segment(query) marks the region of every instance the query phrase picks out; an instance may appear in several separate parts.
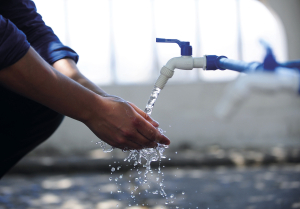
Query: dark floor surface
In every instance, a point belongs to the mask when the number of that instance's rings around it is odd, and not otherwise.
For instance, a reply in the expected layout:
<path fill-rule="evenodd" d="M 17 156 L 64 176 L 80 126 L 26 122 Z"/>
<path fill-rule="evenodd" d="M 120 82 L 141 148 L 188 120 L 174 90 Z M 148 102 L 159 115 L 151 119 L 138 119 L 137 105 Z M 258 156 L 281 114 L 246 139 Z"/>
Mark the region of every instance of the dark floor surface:
<path fill-rule="evenodd" d="M 245 167 L 241 168 L 220 166 L 212 168 L 193 168 L 183 167 L 173 168 L 161 167 L 162 173 L 158 173 L 157 169 L 153 167 L 153 174 L 148 174 L 148 182 L 140 184 L 138 180 L 143 178 L 143 174 L 139 174 L 136 168 L 130 169 L 124 169 L 124 165 L 119 166 L 117 163 L 110 166 L 116 169 L 111 173 L 84 173 L 25 175 L 9 174 L 0 181 L 0 209 L 114 209 L 124 208 L 139 209 L 193 209 L 197 208 L 208 209 L 277 209 L 300 208 L 300 164 L 278 164 L 255 167 Z M 163 180 L 163 187 L 168 197 L 160 195 L 161 188 L 159 184 Z M 138 168 L 143 172 L 145 168 Z"/>

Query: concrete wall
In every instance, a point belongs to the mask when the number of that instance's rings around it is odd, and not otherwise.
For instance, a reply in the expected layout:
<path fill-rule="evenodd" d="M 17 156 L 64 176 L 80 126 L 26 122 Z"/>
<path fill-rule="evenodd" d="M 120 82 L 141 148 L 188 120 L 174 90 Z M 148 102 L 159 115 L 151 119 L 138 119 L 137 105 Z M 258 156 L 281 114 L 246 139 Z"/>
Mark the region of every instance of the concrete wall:
<path fill-rule="evenodd" d="M 287 146 L 300 146 L 300 100 L 293 95 L 280 93 L 275 95 L 258 94 L 251 97 L 247 101 L 231 119 L 226 121 L 221 121 L 216 118 L 214 114 L 214 108 L 220 98 L 227 83 L 208 83 L 200 82 L 198 83 L 179 85 L 168 85 L 161 93 L 155 105 L 152 115 L 153 118 L 160 122 L 160 125 L 172 142 L 171 148 L 177 149 L 180 146 L 184 145 L 199 149 L 208 145 L 218 144 L 224 147 L 235 147 L 239 148 L 243 147 L 266 148 L 280 145 Z M 57 151 L 65 153 L 83 153 L 91 149 L 100 148 L 95 144 L 98 140 L 90 130 L 81 123 L 67 117 L 59 129 L 39 150 L 52 148 Z M 143 109 L 149 96 L 153 86 L 122 86 L 122 88 L 115 86 L 104 87 L 107 92 L 120 96 L 129 101 L 131 101 Z"/>
<path fill-rule="evenodd" d="M 176 85 L 169 85 L 162 91 L 156 104 L 152 115 L 159 123 L 173 143 L 170 149 L 176 149 L 180 146 L 184 145 L 199 149 L 207 145 L 218 144 L 224 147 L 249 147 L 266 148 L 279 145 L 286 146 L 300 146 L 300 99 L 292 95 L 285 94 L 269 95 L 260 94 L 252 96 L 240 109 L 234 117 L 228 121 L 219 121 L 214 115 L 214 108 L 221 96 L 225 87 L 229 83 L 213 83 L 197 82 L 199 83 Z M 100 148 L 95 144 L 98 140 L 90 130 L 81 123 L 69 118 L 66 118 L 59 130 L 45 143 L 38 148 L 35 152 L 46 151 L 57 151 L 66 154 L 86 153 L 88 150 Z M 288 42 L 289 59 L 300 59 L 300 0 L 294 0 L 283 1 L 279 0 L 267 0 L 266 2 L 274 9 L 281 19 L 286 30 Z M 144 108 L 152 89 L 152 85 L 146 85 L 144 86 L 108 86 L 103 88 L 108 92 L 119 96 L 134 103 L 142 109 Z"/>
<path fill-rule="evenodd" d="M 287 41 L 288 45 L 288 54 L 289 60 L 300 59 L 300 28 L 299 24 L 300 20 L 300 1 L 298 0 L 290 0 L 286 1 L 278 0 L 262 0 L 265 5 L 275 11 L 275 12 L 279 17 L 282 22 L 284 28 L 286 32 Z"/>

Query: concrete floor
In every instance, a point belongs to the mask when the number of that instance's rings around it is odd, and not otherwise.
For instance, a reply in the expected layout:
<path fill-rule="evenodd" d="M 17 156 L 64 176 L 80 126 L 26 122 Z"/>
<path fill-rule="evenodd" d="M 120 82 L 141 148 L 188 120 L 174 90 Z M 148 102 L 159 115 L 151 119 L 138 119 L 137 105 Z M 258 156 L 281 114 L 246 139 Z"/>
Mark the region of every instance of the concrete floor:
<path fill-rule="evenodd" d="M 144 168 L 138 168 L 126 169 L 116 163 L 109 166 L 115 168 L 115 172 L 107 173 L 85 173 L 26 175 L 9 174 L 0 181 L 0 209 L 51 209 L 55 208 L 60 209 L 154 209 L 196 209 L 242 209 L 277 209 L 300 208 L 300 164 L 288 164 L 282 165 L 278 164 L 256 167 L 245 167 L 241 168 L 220 166 L 213 168 L 175 168 L 162 167 L 160 174 L 155 167 L 152 174 L 148 174 L 148 182 L 140 184 L 137 180 L 143 177 Z M 160 195 L 161 188 L 159 184 L 163 178 L 163 187 L 168 197 Z"/>

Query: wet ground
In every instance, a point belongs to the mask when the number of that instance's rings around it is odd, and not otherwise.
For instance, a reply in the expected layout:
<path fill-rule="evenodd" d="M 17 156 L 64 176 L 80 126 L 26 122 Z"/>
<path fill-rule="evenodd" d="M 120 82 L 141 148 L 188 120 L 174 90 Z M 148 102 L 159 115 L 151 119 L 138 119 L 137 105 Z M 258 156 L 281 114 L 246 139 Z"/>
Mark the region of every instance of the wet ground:
<path fill-rule="evenodd" d="M 278 164 L 255 167 L 226 167 L 222 166 L 211 168 L 193 168 L 185 167 L 161 168 L 161 174 L 153 167 L 153 174 L 148 174 L 148 182 L 140 185 L 139 178 L 143 180 L 143 174 L 139 174 L 136 168 L 131 170 L 125 169 L 115 164 L 110 166 L 116 168 L 112 174 L 101 172 L 86 173 L 23 175 L 11 174 L 4 177 L 0 182 L 0 209 L 113 209 L 123 209 L 127 208 L 136 209 L 183 209 L 209 209 L 277 209 L 300 208 L 300 164 Z M 167 198 L 160 194 L 161 190 L 159 182 L 163 182 L 163 188 L 166 193 Z M 144 167 L 139 169 L 144 172 Z"/>

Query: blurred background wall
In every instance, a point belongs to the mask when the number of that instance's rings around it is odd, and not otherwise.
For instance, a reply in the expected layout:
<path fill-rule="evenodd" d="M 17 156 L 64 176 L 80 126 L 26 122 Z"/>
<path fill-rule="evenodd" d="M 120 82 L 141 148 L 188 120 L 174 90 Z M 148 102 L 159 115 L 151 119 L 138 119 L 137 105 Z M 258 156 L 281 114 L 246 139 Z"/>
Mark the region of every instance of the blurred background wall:
<path fill-rule="evenodd" d="M 250 148 L 291 147 L 300 146 L 300 98 L 294 95 L 282 93 L 269 95 L 263 94 L 252 95 L 235 113 L 229 120 L 222 121 L 215 117 L 214 110 L 225 89 L 238 75 L 230 72 L 213 72 L 207 74 L 201 70 L 195 70 L 188 72 L 180 72 L 176 69 L 174 81 L 170 81 L 162 91 L 155 105 L 152 116 L 155 120 L 159 121 L 160 126 L 171 140 L 170 149 L 180 149 L 180 147 L 189 147 L 197 150 L 207 146 L 216 145 L 227 148 Z M 205 54 L 223 54 L 234 59 L 241 59 L 247 61 L 261 61 L 265 52 L 259 46 L 257 38 L 264 38 L 271 43 L 278 60 L 300 59 L 300 0 L 283 1 L 279 0 L 251 1 L 226 1 L 235 6 L 232 11 L 223 11 L 220 6 L 217 14 L 200 6 L 206 1 L 195 1 L 182 1 L 182 5 L 189 2 L 199 7 L 195 14 L 206 12 L 206 16 L 202 16 L 199 20 L 200 27 L 193 31 L 193 35 L 190 41 L 194 47 L 194 56 L 201 56 Z M 141 74 L 152 78 L 148 80 L 126 81 L 113 82 L 110 72 L 97 73 L 93 76 L 107 76 L 108 82 L 101 83 L 101 79 L 93 78 L 107 92 L 121 97 L 136 104 L 139 108 L 144 109 L 147 101 L 160 68 L 171 58 L 179 55 L 179 46 L 160 46 L 153 41 L 145 47 L 145 55 L 140 51 L 144 59 L 151 50 L 155 51 L 149 55 L 144 64 L 137 64 L 139 68 L 151 63 L 152 68 Z M 69 118 L 65 118 L 64 122 L 55 134 L 46 142 L 36 149 L 33 153 L 59 153 L 65 155 L 83 154 L 91 150 L 101 148 L 95 143 L 99 141 L 90 130 L 79 122 Z M 166 34 L 157 26 L 152 37 L 185 39 L 185 32 L 180 30 L 182 23 L 178 23 L 174 28 L 171 24 L 160 26 L 164 28 L 170 27 L 170 31 Z M 118 56 L 125 56 L 129 61 L 135 54 L 116 52 L 108 62 L 107 66 L 102 67 L 106 70 L 112 67 L 116 73 L 130 77 L 129 63 L 125 73 L 115 66 L 125 61 L 121 59 L 118 63 Z M 61 39 L 77 51 L 85 50 L 80 48 L 84 39 L 73 40 L 72 33 L 62 32 Z M 275 26 L 273 20 L 268 24 L 267 20 L 270 16 L 260 16 L 259 11 L 267 11 L 274 16 Z M 90 68 L 83 51 L 81 69 Z M 111 40 L 108 44 L 102 39 L 103 45 L 107 44 L 108 53 L 112 53 L 110 47 L 118 43 Z M 66 15 L 70 15 L 72 7 L 71 5 L 60 11 Z M 259 9 L 253 10 L 242 2 L 254 3 Z M 214 22 L 204 30 L 201 23 L 210 21 Z M 133 41 L 138 34 L 134 32 L 128 42 Z M 63 31 L 66 27 L 71 27 L 72 22 L 60 27 Z M 264 35 L 257 35 L 257 31 L 264 28 Z M 195 41 L 193 37 L 201 34 L 201 40 Z M 43 8 L 41 1 L 36 1 L 37 6 Z M 213 40 L 206 40 L 205 36 L 213 36 Z M 225 30 L 233 25 L 237 25 L 235 29 Z M 112 35 L 117 32 L 117 25 L 114 31 L 109 30 Z M 253 35 L 256 39 L 251 39 L 250 31 L 254 31 Z M 180 16 L 169 11 L 165 14 Z M 234 20 L 230 22 L 224 21 L 230 17 Z M 62 1 L 66 4 L 71 4 L 72 1 Z M 158 10 L 158 5 L 154 6 L 154 11 Z M 80 12 L 73 8 L 72 13 Z M 90 71 L 86 71 L 88 75 L 92 75 Z M 258 21 L 265 25 L 259 26 Z M 44 9 L 40 9 L 41 15 Z M 216 15 L 216 19 L 210 18 Z M 216 40 L 219 36 L 222 40 Z M 46 14 L 43 18 L 48 19 Z M 93 64 L 95 68 L 100 67 Z M 217 45 L 212 44 L 217 41 Z M 251 48 L 254 44 L 256 48 Z M 119 49 L 115 45 L 115 50 Z M 112 61 L 116 63 L 112 66 Z M 222 37 L 228 37 L 223 40 Z"/>

